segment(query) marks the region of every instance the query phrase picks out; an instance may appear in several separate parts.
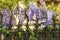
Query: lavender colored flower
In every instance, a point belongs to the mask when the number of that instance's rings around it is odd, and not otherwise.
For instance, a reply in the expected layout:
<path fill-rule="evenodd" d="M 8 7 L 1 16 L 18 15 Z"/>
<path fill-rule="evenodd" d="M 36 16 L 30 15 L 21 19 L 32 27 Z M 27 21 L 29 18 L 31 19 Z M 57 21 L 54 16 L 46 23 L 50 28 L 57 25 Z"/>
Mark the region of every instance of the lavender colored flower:
<path fill-rule="evenodd" d="M 29 6 L 30 9 L 35 10 L 37 9 L 37 5 L 33 4 L 35 3 L 30 3 Z"/>
<path fill-rule="evenodd" d="M 36 12 L 36 16 L 38 20 L 39 18 L 39 11 L 38 7 L 35 6 L 37 5 L 31 4 L 30 4 L 29 8 L 29 12 L 28 16 L 29 20 L 34 20 L 33 17 L 33 16 Z"/>
<path fill-rule="evenodd" d="M 42 20 L 43 15 L 42 17 L 43 12 L 45 14 L 47 14 L 46 5 L 44 1 L 43 3 L 40 3 L 45 7 L 43 9 L 36 7 L 38 6 L 32 3 L 29 5 L 29 11 L 30 9 L 29 14 L 29 20 L 33 20 L 33 16 L 35 13 L 38 20 Z"/>
<path fill-rule="evenodd" d="M 53 22 L 52 16 L 53 17 L 54 16 L 54 12 L 50 11 L 48 11 L 47 14 L 47 25 L 51 25 Z"/>
<path fill-rule="evenodd" d="M 28 18 L 30 21 L 35 19 L 33 19 L 34 12 L 30 10 L 29 9 Z"/>
<path fill-rule="evenodd" d="M 4 9 L 2 13 L 3 15 L 3 24 L 7 27 L 9 25 L 10 21 L 10 17 L 11 15 L 9 9 Z"/>
<path fill-rule="evenodd" d="M 20 19 L 20 24 L 24 24 L 23 23 L 25 19 L 25 9 L 21 9 L 20 11 L 19 9 Z"/>
<path fill-rule="evenodd" d="M 40 2 L 43 7 L 43 12 L 46 13 L 47 13 L 46 6 L 46 5 L 45 1 L 41 0 L 40 1 Z"/>
<path fill-rule="evenodd" d="M 42 15 L 43 13 L 41 9 L 39 9 L 39 13 L 38 20 L 42 20 L 43 15 L 42 17 Z"/>
<path fill-rule="evenodd" d="M 7 24 L 9 24 L 10 21 L 10 17 L 6 17 L 5 22 Z"/>

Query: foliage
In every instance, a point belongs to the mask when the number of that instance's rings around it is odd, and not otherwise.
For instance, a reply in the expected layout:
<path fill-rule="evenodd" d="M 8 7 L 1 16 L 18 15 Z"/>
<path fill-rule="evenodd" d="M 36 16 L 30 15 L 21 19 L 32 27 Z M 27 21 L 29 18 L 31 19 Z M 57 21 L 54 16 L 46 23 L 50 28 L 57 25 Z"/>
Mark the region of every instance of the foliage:
<path fill-rule="evenodd" d="M 14 6 L 17 4 L 16 0 L 11 0 L 13 1 L 9 0 L 0 0 L 0 10 L 1 10 L 8 7 L 9 8 L 12 10 L 13 8 L 14 10 Z"/>
<path fill-rule="evenodd" d="M 10 34 L 10 31 L 9 31 L 4 28 L 0 28 L 0 31 L 6 34 Z"/>
<path fill-rule="evenodd" d="M 50 25 L 48 26 L 48 30 L 52 30 L 54 27 Z"/>

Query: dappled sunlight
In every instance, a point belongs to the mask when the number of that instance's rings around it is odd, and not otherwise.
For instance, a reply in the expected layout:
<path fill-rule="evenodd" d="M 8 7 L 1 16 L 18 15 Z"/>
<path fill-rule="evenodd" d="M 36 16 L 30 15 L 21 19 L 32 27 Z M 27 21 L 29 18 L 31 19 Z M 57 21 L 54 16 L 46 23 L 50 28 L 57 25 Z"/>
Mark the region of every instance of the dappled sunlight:
<path fill-rule="evenodd" d="M 33 25 L 29 26 L 29 27 L 33 32 L 35 30 L 35 26 Z"/>
<path fill-rule="evenodd" d="M 16 21 L 16 25 L 18 25 L 19 21 L 19 13 L 18 15 L 14 15 Z"/>
<path fill-rule="evenodd" d="M 36 14 L 34 14 L 33 17 L 34 20 L 36 20 Z"/>
<path fill-rule="evenodd" d="M 23 1 L 19 1 L 18 4 L 19 4 L 19 8 L 20 10 L 25 8 L 25 5 L 23 4 L 24 2 Z"/>
<path fill-rule="evenodd" d="M 21 28 L 22 31 L 26 31 L 26 26 L 22 25 Z"/>
<path fill-rule="evenodd" d="M 12 26 L 12 28 L 13 30 L 19 28 L 16 26 Z"/>
<path fill-rule="evenodd" d="M 27 23 L 27 19 L 26 18 L 23 22 L 23 26 L 24 25 Z"/>
<path fill-rule="evenodd" d="M 35 21 L 29 21 L 28 24 L 31 25 L 35 24 Z"/>

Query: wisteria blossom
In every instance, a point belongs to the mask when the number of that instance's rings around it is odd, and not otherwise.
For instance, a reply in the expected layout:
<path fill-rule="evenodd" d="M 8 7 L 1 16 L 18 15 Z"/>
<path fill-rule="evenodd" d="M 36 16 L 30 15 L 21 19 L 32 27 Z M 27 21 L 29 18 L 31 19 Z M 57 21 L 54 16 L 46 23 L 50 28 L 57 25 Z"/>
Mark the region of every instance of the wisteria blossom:
<path fill-rule="evenodd" d="M 21 25 L 24 21 L 25 15 L 25 9 L 22 8 L 19 2 L 19 7 L 17 6 L 15 7 L 14 12 L 13 12 L 15 16 L 15 20 L 18 20 L 16 22 L 19 20 L 18 24 L 20 22 Z M 23 4 L 22 3 L 22 5 L 23 5 Z M 17 14 L 18 14 L 18 15 L 17 16 Z"/>
<path fill-rule="evenodd" d="M 52 25 L 53 21 L 53 19 L 52 19 L 54 15 L 55 15 L 53 11 L 48 11 L 47 14 L 47 25 Z"/>
<path fill-rule="evenodd" d="M 33 16 L 35 13 L 38 20 L 39 12 L 38 7 L 34 4 L 32 2 L 29 6 L 29 10 L 28 17 L 29 20 L 34 20 L 33 17 Z"/>
<path fill-rule="evenodd" d="M 25 19 L 25 9 L 23 8 L 24 6 L 23 2 L 22 4 L 20 2 L 19 4 L 19 13 L 20 17 L 19 18 L 20 24 L 24 24 L 23 23 Z M 21 4 L 21 5 L 20 5 L 20 4 Z M 21 6 L 22 5 L 22 7 Z"/>
<path fill-rule="evenodd" d="M 45 2 L 41 0 L 40 2 L 42 6 L 43 4 L 43 9 L 38 7 L 36 3 L 34 3 L 30 2 L 29 7 L 29 15 L 28 16 L 29 20 L 34 20 L 33 17 L 34 14 L 36 14 L 37 19 L 40 20 L 41 20 L 43 16 L 42 15 L 43 13 L 47 14 L 46 5 L 46 3 Z"/>
<path fill-rule="evenodd" d="M 2 11 L 3 17 L 3 26 L 4 24 L 7 28 L 9 25 L 10 21 L 11 11 L 10 13 L 9 9 L 5 9 Z"/>
<path fill-rule="evenodd" d="M 20 20 L 20 24 L 22 24 L 24 22 L 25 18 L 25 9 L 21 9 L 20 11 L 19 9 Z"/>

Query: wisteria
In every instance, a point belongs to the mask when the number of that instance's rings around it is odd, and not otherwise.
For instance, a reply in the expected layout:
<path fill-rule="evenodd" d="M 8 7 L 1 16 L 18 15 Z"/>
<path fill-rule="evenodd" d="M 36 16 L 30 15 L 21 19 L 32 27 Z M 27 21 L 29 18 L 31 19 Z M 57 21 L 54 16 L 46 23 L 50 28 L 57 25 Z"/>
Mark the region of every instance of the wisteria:
<path fill-rule="evenodd" d="M 34 20 L 33 17 L 34 13 L 31 12 L 31 10 L 29 10 L 28 19 L 30 20 Z"/>
<path fill-rule="evenodd" d="M 39 18 L 39 10 L 37 6 L 33 4 L 30 4 L 29 8 L 29 12 L 28 16 L 29 20 L 34 20 L 33 17 L 33 16 L 35 13 L 38 20 Z"/>
<path fill-rule="evenodd" d="M 21 9 L 20 11 L 19 9 L 19 13 L 20 17 L 19 16 L 20 20 L 20 24 L 24 24 L 23 23 L 25 19 L 25 9 Z"/>
<path fill-rule="evenodd" d="M 37 6 L 36 4 L 31 2 L 29 5 L 29 15 L 28 16 L 29 20 L 34 20 L 33 17 L 34 14 L 36 14 L 37 19 L 40 20 L 42 19 L 43 15 L 42 16 L 43 13 L 47 14 L 46 5 L 46 3 L 45 2 L 40 0 L 41 5 L 43 5 L 43 9 L 42 9 L 38 7 Z"/>
<path fill-rule="evenodd" d="M 19 18 L 20 24 L 24 24 L 23 23 L 25 19 L 25 6 L 23 2 L 24 1 L 19 1 L 18 3 L 19 9 L 19 13 L 17 13 L 21 16 Z"/>
<path fill-rule="evenodd" d="M 48 11 L 47 14 L 47 25 L 52 25 L 53 21 L 53 19 L 52 19 L 54 15 L 54 12 L 52 11 Z"/>
<path fill-rule="evenodd" d="M 7 27 L 8 28 L 10 22 L 10 18 L 11 14 L 9 10 L 10 9 L 4 9 L 2 13 L 3 15 L 3 25 Z"/>
<path fill-rule="evenodd" d="M 47 11 L 43 9 L 40 8 L 39 11 L 39 19 L 43 20 L 42 19 L 43 17 L 43 13 L 45 16 L 47 13 Z"/>

